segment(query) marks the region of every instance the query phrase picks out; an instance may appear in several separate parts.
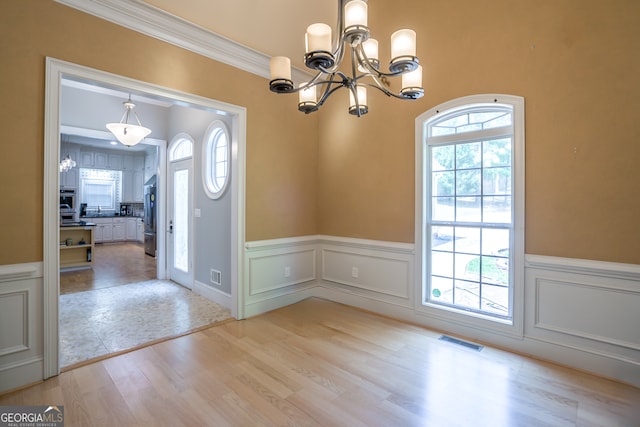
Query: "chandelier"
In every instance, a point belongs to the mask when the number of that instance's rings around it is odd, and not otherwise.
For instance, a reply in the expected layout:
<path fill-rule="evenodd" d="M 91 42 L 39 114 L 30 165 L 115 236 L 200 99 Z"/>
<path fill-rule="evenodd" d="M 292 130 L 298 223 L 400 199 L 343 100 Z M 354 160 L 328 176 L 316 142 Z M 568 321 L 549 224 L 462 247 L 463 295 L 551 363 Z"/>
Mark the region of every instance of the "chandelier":
<path fill-rule="evenodd" d="M 120 122 L 118 123 L 109 123 L 105 125 L 121 143 L 127 146 L 132 146 L 137 144 L 149 134 L 151 133 L 151 130 L 142 126 L 137 115 L 133 110 L 135 106 L 131 99 L 130 94 L 128 100 L 123 103 L 125 111 Z M 129 118 L 131 111 L 135 117 L 137 124 L 129 124 Z"/>
<path fill-rule="evenodd" d="M 291 63 L 289 57 L 279 56 L 272 57 L 270 61 L 270 90 L 277 93 L 299 93 L 298 110 L 307 114 L 318 110 L 332 93 L 343 87 L 349 90 L 350 98 L 349 113 L 359 117 L 368 112 L 367 99 L 367 88 L 371 87 L 379 90 L 391 97 L 411 100 L 420 98 L 425 94 L 422 85 L 422 69 L 416 56 L 416 33 L 409 29 L 400 29 L 391 35 L 391 58 L 388 72 L 381 71 L 378 53 L 378 41 L 370 37 L 370 33 L 367 24 L 367 2 L 362 0 L 338 0 L 338 12 L 337 33 L 332 41 L 332 30 L 327 24 L 318 23 L 308 26 L 305 38 L 306 43 L 305 66 L 318 72 L 310 81 L 301 83 L 295 88 L 291 76 Z M 388 88 L 388 77 L 402 76 L 402 87 L 399 93 L 395 93 Z M 346 67 L 341 66 L 347 49 L 351 51 L 350 73 L 343 71 Z"/>
<path fill-rule="evenodd" d="M 67 154 L 67 156 L 60 162 L 59 167 L 60 172 L 66 172 L 76 166 L 76 162 L 72 159 L 71 158 L 69 154 Z"/>

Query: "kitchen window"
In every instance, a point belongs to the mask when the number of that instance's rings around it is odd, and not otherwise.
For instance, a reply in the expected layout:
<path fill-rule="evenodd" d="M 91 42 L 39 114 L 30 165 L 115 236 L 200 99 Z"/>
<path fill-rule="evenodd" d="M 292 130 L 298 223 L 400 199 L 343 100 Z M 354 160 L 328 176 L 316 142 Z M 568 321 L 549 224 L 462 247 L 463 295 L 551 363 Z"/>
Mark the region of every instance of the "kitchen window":
<path fill-rule="evenodd" d="M 96 169 L 80 168 L 79 172 L 80 176 L 80 197 L 81 203 L 86 203 L 88 210 L 93 210 L 104 213 L 115 213 L 121 200 L 122 194 L 122 171 Z"/>

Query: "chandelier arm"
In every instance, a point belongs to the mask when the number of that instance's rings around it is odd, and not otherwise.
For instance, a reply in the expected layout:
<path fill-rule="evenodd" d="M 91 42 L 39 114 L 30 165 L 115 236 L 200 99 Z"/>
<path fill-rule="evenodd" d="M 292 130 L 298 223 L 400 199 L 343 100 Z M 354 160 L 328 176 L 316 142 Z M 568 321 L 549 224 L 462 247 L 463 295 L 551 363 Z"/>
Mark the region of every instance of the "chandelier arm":
<path fill-rule="evenodd" d="M 370 83 L 362 83 L 363 85 L 374 88 L 379 90 L 388 96 L 400 99 L 405 100 L 406 98 L 391 91 L 390 91 L 382 86 L 380 86 L 376 84 L 375 85 Z"/>
<path fill-rule="evenodd" d="M 369 61 L 365 51 L 361 44 L 358 44 L 354 49 L 360 63 L 364 67 L 373 75 L 377 75 L 377 77 L 394 77 L 399 76 L 408 72 L 408 70 L 402 70 L 395 72 L 383 72 L 378 69 L 374 68 Z"/>
<path fill-rule="evenodd" d="M 351 69 L 353 81 L 356 82 L 357 80 L 357 63 L 359 62 L 356 51 L 356 47 L 352 46 L 351 49 L 352 50 L 351 55 Z M 357 46 L 361 46 L 359 43 Z"/>
<path fill-rule="evenodd" d="M 322 106 L 328 97 L 336 91 L 342 88 L 345 84 L 333 81 L 327 81 L 324 83 L 328 83 L 328 84 L 319 100 L 318 99 L 317 105 L 318 107 Z M 330 87 L 334 84 L 339 84 L 335 87 L 332 88 Z"/>
<path fill-rule="evenodd" d="M 334 57 L 339 58 L 335 63 L 340 63 L 344 53 L 343 51 L 344 39 L 343 41 L 344 25 L 344 4 L 343 0 L 337 0 L 338 4 L 336 29 L 338 30 L 334 34 L 334 38 L 333 42 L 334 48 Z"/>

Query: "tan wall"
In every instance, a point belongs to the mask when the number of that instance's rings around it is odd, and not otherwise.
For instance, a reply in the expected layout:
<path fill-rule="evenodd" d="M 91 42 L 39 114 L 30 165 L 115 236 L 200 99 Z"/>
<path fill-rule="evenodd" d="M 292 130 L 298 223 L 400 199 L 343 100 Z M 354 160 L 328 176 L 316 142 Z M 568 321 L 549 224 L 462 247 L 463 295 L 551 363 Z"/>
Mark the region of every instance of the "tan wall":
<path fill-rule="evenodd" d="M 371 2 L 369 24 L 381 43 L 382 60 L 388 53 L 388 36 L 397 28 L 410 27 L 418 30 L 418 53 L 424 65 L 425 98 L 412 103 L 388 99 L 380 94 L 370 96 L 370 114 L 358 120 L 346 114 L 346 96 L 334 95 L 318 115 L 305 116 L 296 111 L 294 96 L 276 96 L 266 90 L 266 80 L 232 68 L 46 0 L 0 1 L 0 75 L 2 150 L 0 218 L 5 226 L 0 247 L 0 265 L 42 260 L 42 207 L 44 80 L 45 55 L 215 99 L 248 107 L 247 176 L 247 240 L 256 240 L 318 233 L 402 242 L 414 241 L 414 118 L 430 108 L 453 98 L 480 93 L 506 93 L 526 97 L 526 253 L 640 264 L 640 166 L 640 82 L 640 25 L 640 4 L 634 0 L 548 0 L 436 1 L 398 0 L 382 11 L 382 2 Z"/>
<path fill-rule="evenodd" d="M 524 96 L 526 105 L 526 253 L 640 264 L 640 24 L 640 2 L 633 0 L 546 0 L 436 1 L 398 0 L 383 11 L 380 2 L 369 3 L 369 25 L 380 42 L 381 61 L 388 62 L 388 38 L 393 31 L 407 26 L 418 32 L 418 54 L 424 66 L 425 98 L 412 103 L 373 95 L 368 116 L 359 119 L 346 115 L 346 99 L 330 99 L 320 116 L 319 167 L 319 232 L 324 234 L 406 242 L 414 242 L 414 118 L 436 105 L 459 97 L 482 93 L 502 93 Z"/>
<path fill-rule="evenodd" d="M 268 91 L 267 80 L 235 69 L 47 0 L 0 1 L 0 95 L 0 127 L 2 134 L 0 179 L 2 190 L 0 201 L 0 217 L 3 227 L 0 249 L 0 265 L 42 260 L 43 157 L 45 60 L 48 56 L 194 94 L 246 107 L 248 111 L 247 146 L 247 206 L 246 236 L 248 240 L 254 240 L 310 234 L 316 233 L 316 174 L 317 118 L 303 116 L 296 111 L 296 99 L 279 98 Z"/>

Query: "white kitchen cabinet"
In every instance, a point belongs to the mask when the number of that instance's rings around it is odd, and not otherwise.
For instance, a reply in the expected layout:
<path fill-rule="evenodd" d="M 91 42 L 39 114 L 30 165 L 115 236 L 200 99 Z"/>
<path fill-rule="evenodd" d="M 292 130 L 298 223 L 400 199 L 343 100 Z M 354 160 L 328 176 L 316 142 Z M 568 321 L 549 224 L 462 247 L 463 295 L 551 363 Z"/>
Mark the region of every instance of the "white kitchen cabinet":
<path fill-rule="evenodd" d="M 125 237 L 127 241 L 133 241 L 137 240 L 137 219 L 135 218 L 126 218 L 126 235 Z"/>
<path fill-rule="evenodd" d="M 94 152 L 94 167 L 97 168 L 103 169 L 107 168 L 108 162 L 108 156 L 106 153 L 98 152 Z"/>
<path fill-rule="evenodd" d="M 94 232 L 94 239 L 96 243 L 108 242 L 113 240 L 113 223 L 111 218 L 91 218 L 90 221 L 95 223 L 96 225 Z"/>
<path fill-rule="evenodd" d="M 123 171 L 128 170 L 133 170 L 134 168 L 134 157 L 129 155 L 123 155 L 122 160 L 122 169 Z"/>
<path fill-rule="evenodd" d="M 132 178 L 132 201 L 137 202 L 144 202 L 144 175 L 142 171 L 134 171 Z"/>
<path fill-rule="evenodd" d="M 79 164 L 81 167 L 92 168 L 94 167 L 94 153 L 91 151 L 81 151 L 80 154 L 79 160 Z"/>
<path fill-rule="evenodd" d="M 64 172 L 60 172 L 60 187 L 73 188 L 78 188 L 79 183 L 79 179 L 78 168 L 76 167 Z"/>
<path fill-rule="evenodd" d="M 108 169 L 117 170 L 122 170 L 123 168 L 123 156 L 119 154 L 108 154 L 108 161 L 107 165 Z"/>
<path fill-rule="evenodd" d="M 98 224 L 94 227 L 94 242 L 97 243 L 102 243 L 104 240 L 104 225 Z"/>
<path fill-rule="evenodd" d="M 139 155 L 133 157 L 134 164 L 133 165 L 133 169 L 137 171 L 143 171 L 145 167 L 145 160 L 144 156 Z"/>
<path fill-rule="evenodd" d="M 113 218 L 112 235 L 112 241 L 121 241 L 125 240 L 126 233 L 125 228 L 125 218 Z"/>
<path fill-rule="evenodd" d="M 155 174 L 157 169 L 157 155 L 155 149 L 148 152 L 145 157 L 144 182 L 146 182 L 149 178 Z"/>
<path fill-rule="evenodd" d="M 129 170 L 122 170 L 122 202 L 129 202 L 134 201 L 133 194 L 133 171 Z"/>
<path fill-rule="evenodd" d="M 143 219 L 141 218 L 137 218 L 136 225 L 137 225 L 137 229 L 136 240 L 141 243 L 145 242 L 144 241 L 144 226 Z"/>

